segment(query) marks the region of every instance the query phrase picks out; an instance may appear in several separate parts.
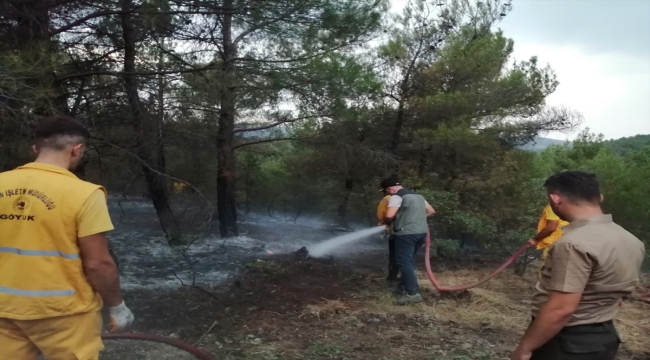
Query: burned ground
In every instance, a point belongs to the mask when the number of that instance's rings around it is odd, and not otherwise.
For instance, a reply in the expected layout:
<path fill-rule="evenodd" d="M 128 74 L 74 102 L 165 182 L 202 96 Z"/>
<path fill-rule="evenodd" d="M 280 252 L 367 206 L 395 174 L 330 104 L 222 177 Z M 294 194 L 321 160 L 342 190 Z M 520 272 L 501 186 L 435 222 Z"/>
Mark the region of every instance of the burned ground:
<path fill-rule="evenodd" d="M 408 307 L 395 307 L 385 281 L 386 245 L 379 237 L 369 238 L 343 249 L 330 259 L 310 259 L 289 253 L 336 235 L 318 222 L 287 223 L 270 219 L 248 219 L 242 223 L 242 236 L 225 242 L 214 236 L 207 235 L 199 239 L 183 254 L 168 247 L 157 230 L 155 214 L 150 206 L 139 201 L 124 205 L 124 212 L 113 203 L 111 207 L 117 228 L 111 239 L 121 263 L 127 305 L 133 310 L 137 318 L 133 331 L 177 338 L 206 350 L 219 360 L 370 359 L 439 360 L 506 359 L 530 320 L 529 303 L 536 277 L 536 267 L 532 265 L 524 277 L 517 276 L 511 267 L 496 279 L 464 294 L 440 294 L 434 291 L 423 273 L 420 276 L 426 303 Z M 634 301 L 625 301 L 617 325 L 625 342 L 618 359 L 645 360 L 650 359 L 650 304 Z M 473 256 L 469 257 L 433 259 L 433 267 L 444 285 L 468 284 L 498 266 L 498 257 Z M 143 342 L 110 340 L 106 342 L 103 360 L 183 360 L 191 357 L 168 346 Z M 189 268 L 186 257 L 197 262 L 193 268 Z M 192 288 L 193 270 L 197 280 Z"/>
<path fill-rule="evenodd" d="M 535 275 L 532 270 L 525 278 L 513 275 L 511 270 L 483 288 L 471 290 L 468 296 L 439 295 L 424 283 L 427 302 L 411 307 L 394 307 L 382 276 L 383 257 L 378 253 L 371 256 L 365 255 L 357 259 L 333 260 L 296 259 L 292 256 L 280 256 L 250 263 L 245 271 L 234 280 L 213 289 L 184 287 L 162 291 L 140 290 L 127 292 L 127 301 L 139 318 L 133 331 L 176 337 L 203 348 L 219 359 L 453 359 L 506 359 L 528 322 L 528 304 Z M 618 358 L 641 360 L 650 357 L 650 321 L 644 316 L 650 306 L 639 302 L 627 302 L 622 310 L 618 326 L 626 342 Z M 176 352 L 157 345 L 147 345 L 124 342 L 107 342 L 107 352 L 103 359 L 125 359 L 126 354 L 136 355 L 132 359 L 185 359 Z M 442 275 L 443 282 L 464 282 L 483 273 L 475 270 L 452 270 Z"/>

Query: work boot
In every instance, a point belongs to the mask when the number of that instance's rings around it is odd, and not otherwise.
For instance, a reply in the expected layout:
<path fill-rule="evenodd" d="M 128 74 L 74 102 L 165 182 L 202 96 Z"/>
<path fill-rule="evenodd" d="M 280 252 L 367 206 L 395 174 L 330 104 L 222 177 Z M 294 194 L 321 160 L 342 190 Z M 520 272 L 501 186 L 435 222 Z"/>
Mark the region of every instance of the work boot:
<path fill-rule="evenodd" d="M 399 296 L 394 300 L 394 304 L 398 306 L 402 306 L 419 303 L 424 301 L 420 293 L 417 293 L 413 294 L 406 294 Z"/>

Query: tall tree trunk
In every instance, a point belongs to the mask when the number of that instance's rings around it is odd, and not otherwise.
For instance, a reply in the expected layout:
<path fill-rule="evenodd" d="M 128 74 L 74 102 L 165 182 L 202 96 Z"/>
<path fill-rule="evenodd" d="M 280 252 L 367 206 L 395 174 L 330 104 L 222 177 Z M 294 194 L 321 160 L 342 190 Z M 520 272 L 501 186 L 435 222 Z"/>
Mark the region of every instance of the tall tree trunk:
<path fill-rule="evenodd" d="M 405 121 L 405 107 L 409 97 L 409 82 L 415 67 L 416 62 L 420 55 L 423 47 L 423 40 L 420 40 L 417 51 L 412 58 L 408 66 L 405 70 L 404 77 L 400 85 L 398 110 L 396 120 L 393 131 L 391 146 L 391 153 L 397 156 L 400 145 L 401 135 Z M 399 161 L 394 169 L 396 174 L 399 170 Z"/>
<path fill-rule="evenodd" d="M 236 96 L 234 83 L 235 79 L 235 65 L 236 47 L 232 39 L 232 29 L 233 5 L 232 0 L 225 0 L 223 4 L 224 9 L 222 27 L 223 45 L 222 43 L 223 55 L 221 102 L 219 124 L 217 135 L 217 156 L 218 160 L 217 177 L 217 208 L 221 237 L 227 237 L 233 235 L 238 236 L 235 197 L 236 166 L 233 147 Z"/>
<path fill-rule="evenodd" d="M 138 84 L 135 72 L 136 48 L 135 31 L 132 20 L 131 10 L 133 5 L 131 0 L 121 0 L 121 13 L 124 47 L 124 72 L 123 79 L 132 118 L 133 127 L 136 133 L 135 145 L 137 149 L 137 155 L 143 163 L 142 168 L 146 181 L 148 192 L 152 199 L 162 229 L 170 243 L 176 243 L 180 241 L 181 232 L 172 210 L 164 184 L 164 167 L 160 167 L 161 157 L 153 154 L 158 148 L 157 132 L 155 125 L 151 118 L 143 112 L 138 92 Z"/>
<path fill-rule="evenodd" d="M 345 180 L 344 187 L 345 187 L 344 194 L 338 207 L 337 212 L 339 220 L 340 225 L 349 228 L 348 215 L 349 202 L 349 198 L 354 186 L 354 178 L 348 178 Z"/>
<path fill-rule="evenodd" d="M 164 149 L 163 129 L 165 110 L 164 106 L 165 96 L 164 98 L 165 90 L 165 84 L 164 75 L 159 74 L 157 79 L 158 91 L 157 97 L 158 105 L 158 115 L 156 118 L 156 124 L 155 151 L 158 168 L 164 173 L 166 173 L 166 161 Z M 158 71 L 161 72 L 164 70 L 164 54 L 162 49 L 159 54 Z M 161 46 L 164 46 L 164 39 L 160 39 Z"/>
<path fill-rule="evenodd" d="M 399 148 L 402 129 L 403 129 L 405 113 L 405 100 L 401 99 L 398 106 L 397 114 L 392 136 L 391 147 L 391 151 L 395 156 L 397 153 Z"/>

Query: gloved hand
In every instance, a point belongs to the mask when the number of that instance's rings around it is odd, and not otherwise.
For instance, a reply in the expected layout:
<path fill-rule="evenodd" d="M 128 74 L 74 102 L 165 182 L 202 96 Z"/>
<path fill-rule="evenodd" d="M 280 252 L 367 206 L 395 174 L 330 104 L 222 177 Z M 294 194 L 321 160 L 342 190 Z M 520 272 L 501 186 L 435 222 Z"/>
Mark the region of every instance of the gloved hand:
<path fill-rule="evenodd" d="M 134 320 L 134 316 L 132 312 L 127 308 L 123 301 L 120 305 L 113 307 L 109 307 L 109 316 L 111 325 L 109 330 L 111 333 L 124 331 L 127 327 L 131 325 Z"/>

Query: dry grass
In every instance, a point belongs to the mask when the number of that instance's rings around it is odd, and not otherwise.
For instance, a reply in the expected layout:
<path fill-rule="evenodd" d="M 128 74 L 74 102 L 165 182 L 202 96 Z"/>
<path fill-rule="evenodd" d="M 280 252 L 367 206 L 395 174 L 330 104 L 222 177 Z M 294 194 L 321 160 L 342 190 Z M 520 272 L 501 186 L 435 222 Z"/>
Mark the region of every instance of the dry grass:
<path fill-rule="evenodd" d="M 323 317 L 344 312 L 349 308 L 340 300 L 333 300 L 323 299 L 323 303 L 307 305 L 302 313 L 299 318 L 306 316 L 312 316 L 318 318 L 319 320 Z"/>
<path fill-rule="evenodd" d="M 631 351 L 642 352 L 646 352 L 650 353 L 650 305 L 638 302 L 634 303 L 625 303 L 617 317 L 616 326 L 624 343 L 624 347 Z"/>
<path fill-rule="evenodd" d="M 507 273 L 478 288 L 471 289 L 469 297 L 444 296 L 431 305 L 424 304 L 408 307 L 397 307 L 392 304 L 393 297 L 389 294 L 382 294 L 377 296 L 375 301 L 369 307 L 377 311 L 415 315 L 415 314 L 431 316 L 439 320 L 452 322 L 468 326 L 475 327 L 505 328 L 518 331 L 523 331 L 530 320 L 529 306 L 520 302 L 529 299 L 532 292 L 531 285 L 534 281 L 534 274 L 524 278 Z M 440 280 L 446 286 L 458 285 L 473 282 L 482 273 L 466 270 L 448 271 Z M 420 274 L 420 286 L 425 294 L 429 293 L 435 297 L 440 296 L 423 274 Z"/>
<path fill-rule="evenodd" d="M 536 269 L 532 269 L 524 278 L 507 272 L 477 288 L 469 290 L 472 296 L 456 299 L 451 296 L 443 296 L 433 303 L 426 303 L 408 307 L 397 307 L 392 304 L 393 297 L 389 293 L 376 294 L 373 300 L 367 304 L 368 311 L 377 311 L 390 314 L 401 314 L 413 316 L 430 316 L 440 321 L 446 321 L 473 328 L 492 328 L 523 333 L 531 319 L 529 300 L 534 291 L 533 286 L 536 281 Z M 635 352 L 650 352 L 650 305 L 637 301 L 625 302 L 618 315 L 616 323 L 619 332 L 624 342 L 622 348 Z M 460 285 L 474 281 L 483 273 L 469 270 L 446 271 L 439 281 L 446 286 Z M 424 274 L 420 274 L 420 285 L 424 293 L 437 297 L 441 296 L 433 287 Z M 645 285 L 650 284 L 650 277 L 644 276 Z"/>
<path fill-rule="evenodd" d="M 383 277 L 361 277 L 355 285 L 355 289 L 366 289 L 363 293 L 352 296 L 343 296 L 337 300 L 320 299 L 311 301 L 294 315 L 290 328 L 283 326 L 272 332 L 280 343 L 262 344 L 249 353 L 255 359 L 274 360 L 281 359 L 410 359 L 489 359 L 498 360 L 507 358 L 530 322 L 530 301 L 538 275 L 536 266 L 532 266 L 524 277 L 516 276 L 510 270 L 477 288 L 471 289 L 468 296 L 455 296 L 448 293 L 440 294 L 429 283 L 424 273 L 419 274 L 420 284 L 426 299 L 425 303 L 402 307 L 393 305 L 394 298 L 383 285 Z M 619 359 L 637 359 L 650 349 L 650 319 L 647 315 L 650 305 L 633 301 L 625 303 L 618 317 L 617 326 L 624 341 L 623 349 L 633 352 L 619 352 Z M 440 283 L 449 286 L 471 283 L 486 273 L 476 270 L 449 270 L 439 276 Z"/>

